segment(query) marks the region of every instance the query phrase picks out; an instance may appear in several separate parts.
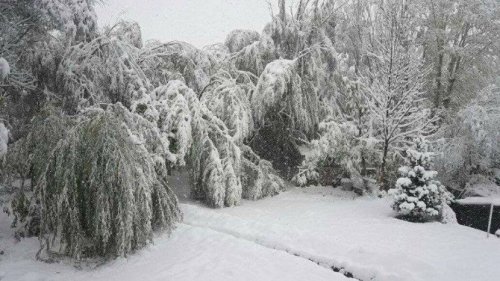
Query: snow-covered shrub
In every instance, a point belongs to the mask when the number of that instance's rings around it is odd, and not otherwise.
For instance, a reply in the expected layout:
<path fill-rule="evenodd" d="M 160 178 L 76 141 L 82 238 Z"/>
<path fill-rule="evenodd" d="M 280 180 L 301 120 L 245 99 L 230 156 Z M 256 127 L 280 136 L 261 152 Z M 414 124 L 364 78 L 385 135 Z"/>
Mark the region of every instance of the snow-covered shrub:
<path fill-rule="evenodd" d="M 319 183 L 320 179 L 320 174 L 318 170 L 321 168 L 318 166 L 320 162 L 317 154 L 315 152 L 314 155 L 308 155 L 310 154 L 305 155 L 305 158 L 302 164 L 298 168 L 298 173 L 292 177 L 292 182 L 296 185 L 302 187 L 309 185 L 314 185 Z"/>
<path fill-rule="evenodd" d="M 440 182 L 434 179 L 438 172 L 430 170 L 431 160 L 431 153 L 427 150 L 427 146 L 423 140 L 417 140 L 415 147 L 407 150 L 406 153 L 407 166 L 404 166 L 399 169 L 401 176 L 396 182 L 395 188 L 389 190 L 389 192 L 394 198 L 393 209 L 403 218 L 412 221 L 425 221 L 438 219 L 442 216 L 444 205 L 448 204 L 453 197 Z"/>
<path fill-rule="evenodd" d="M 58 142 L 54 150 L 47 155 L 47 165 L 36 186 L 36 194 L 41 206 L 40 242 L 42 247 L 48 254 L 55 253 L 71 256 L 76 259 L 99 256 L 106 257 L 124 256 L 150 243 L 153 238 L 153 230 L 160 229 L 170 231 L 181 217 L 176 198 L 168 186 L 164 171 L 166 170 L 159 135 L 155 126 L 143 118 L 130 112 L 120 104 L 106 106 L 107 110 L 99 109 L 89 109 L 78 119 L 77 124 L 68 131 L 66 136 Z"/>
<path fill-rule="evenodd" d="M 225 44 L 231 53 L 237 52 L 244 48 L 245 47 L 259 40 L 260 36 L 258 32 L 250 30 L 241 30 L 237 29 L 239 30 L 234 30 L 229 33 L 226 39 Z"/>
<path fill-rule="evenodd" d="M 242 174 L 241 179 L 243 191 L 242 192 L 242 197 L 246 199 L 254 200 L 269 196 L 274 196 L 285 189 L 285 182 L 279 177 L 278 177 L 270 162 L 262 159 L 252 151 L 250 147 L 243 145 L 242 148 Z"/>
<path fill-rule="evenodd" d="M 352 122 L 338 122 L 331 118 L 319 123 L 319 138 L 310 142 L 307 148 L 304 161 L 299 168 L 299 172 L 293 178 L 294 183 L 299 186 L 303 186 L 319 183 L 327 185 L 334 185 L 339 183 L 342 178 L 349 178 L 357 180 L 362 178 L 362 152 L 366 162 L 375 158 L 373 146 L 368 140 L 358 137 L 358 130 Z"/>
<path fill-rule="evenodd" d="M 443 204 L 442 207 L 441 222 L 445 224 L 458 224 L 456 214 L 452 208 L 447 204 Z"/>

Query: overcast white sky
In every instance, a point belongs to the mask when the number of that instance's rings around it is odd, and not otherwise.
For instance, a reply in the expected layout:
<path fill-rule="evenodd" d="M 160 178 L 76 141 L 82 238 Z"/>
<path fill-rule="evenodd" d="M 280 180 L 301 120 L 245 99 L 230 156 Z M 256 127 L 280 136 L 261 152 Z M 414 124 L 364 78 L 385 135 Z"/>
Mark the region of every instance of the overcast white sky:
<path fill-rule="evenodd" d="M 162 41 L 169 41 L 174 40 L 185 41 L 199 47 L 219 42 L 224 42 L 226 35 L 233 29 L 249 29 L 261 32 L 265 25 L 271 18 L 271 14 L 268 0 L 105 0 L 103 4 L 98 4 L 97 11 L 100 26 L 113 24 L 119 19 L 133 20 L 138 22 L 141 26 L 144 40 L 153 39 L 158 39 Z M 269 0 L 274 4 L 276 0 Z"/>

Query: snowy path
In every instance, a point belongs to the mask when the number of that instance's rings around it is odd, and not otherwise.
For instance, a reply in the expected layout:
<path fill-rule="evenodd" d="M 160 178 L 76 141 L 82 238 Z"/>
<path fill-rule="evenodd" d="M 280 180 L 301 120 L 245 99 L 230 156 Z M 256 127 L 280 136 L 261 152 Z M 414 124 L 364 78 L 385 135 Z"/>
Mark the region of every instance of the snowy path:
<path fill-rule="evenodd" d="M 78 270 L 66 264 L 46 264 L 33 260 L 39 243 L 34 239 L 27 239 L 15 244 L 9 236 L 0 237 L 0 248 L 5 250 L 5 254 L 0 256 L 0 281 L 90 280 L 102 281 L 155 280 L 195 281 L 200 280 L 288 280 L 322 281 L 353 280 L 333 271 L 332 266 L 338 269 L 344 268 L 360 280 L 401 281 L 498 281 L 500 277 L 500 239 L 486 239 L 483 232 L 457 225 L 444 225 L 439 223 L 415 224 L 394 219 L 386 200 L 365 198 L 353 200 L 350 194 L 340 192 L 330 188 L 293 189 L 275 197 L 253 202 L 245 201 L 239 207 L 215 210 L 193 203 L 183 203 L 184 221 L 170 236 L 162 235 L 155 239 L 155 244 L 126 259 L 119 259 L 93 270 Z M 0 217 L 0 234 L 5 232 L 9 223 L 3 213 Z"/>

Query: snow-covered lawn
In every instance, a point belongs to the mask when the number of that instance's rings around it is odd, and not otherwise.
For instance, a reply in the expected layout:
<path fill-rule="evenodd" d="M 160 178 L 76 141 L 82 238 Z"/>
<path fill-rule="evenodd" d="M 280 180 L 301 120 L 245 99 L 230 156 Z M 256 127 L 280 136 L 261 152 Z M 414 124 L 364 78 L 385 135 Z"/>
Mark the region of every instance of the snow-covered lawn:
<path fill-rule="evenodd" d="M 43 280 L 219 280 L 350 280 L 330 268 L 343 269 L 362 280 L 402 281 L 406 280 L 473 281 L 500 280 L 500 239 L 494 238 L 487 239 L 484 232 L 457 225 L 447 225 L 439 223 L 415 224 L 394 219 L 387 199 L 365 198 L 353 199 L 353 195 L 326 187 L 312 187 L 305 189 L 293 189 L 275 197 L 253 202 L 245 201 L 238 207 L 214 210 L 194 203 L 183 203 L 184 221 L 169 237 L 162 235 L 156 238 L 155 244 L 126 259 L 119 259 L 94 269 L 79 270 L 67 264 L 45 264 L 34 260 L 38 245 L 37 239 L 26 239 L 16 244 L 13 239 L 5 234 L 9 223 L 4 214 L 0 216 L 1 233 L 0 246 L 6 253 L 0 257 L 0 281 Z"/>

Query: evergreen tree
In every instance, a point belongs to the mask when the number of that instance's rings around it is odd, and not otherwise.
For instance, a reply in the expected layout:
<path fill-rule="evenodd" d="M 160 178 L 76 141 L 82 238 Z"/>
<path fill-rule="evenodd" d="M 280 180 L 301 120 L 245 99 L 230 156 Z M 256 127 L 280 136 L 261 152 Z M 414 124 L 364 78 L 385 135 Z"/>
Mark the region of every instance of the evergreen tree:
<path fill-rule="evenodd" d="M 395 188 L 388 191 L 394 198 L 393 208 L 403 218 L 410 221 L 425 221 L 437 219 L 441 216 L 444 205 L 449 203 L 451 199 L 451 195 L 441 183 L 434 179 L 438 172 L 430 170 L 431 160 L 431 153 L 427 151 L 427 147 L 423 140 L 419 139 L 413 148 L 407 150 L 407 165 L 399 169 L 401 176 L 396 182 Z"/>

